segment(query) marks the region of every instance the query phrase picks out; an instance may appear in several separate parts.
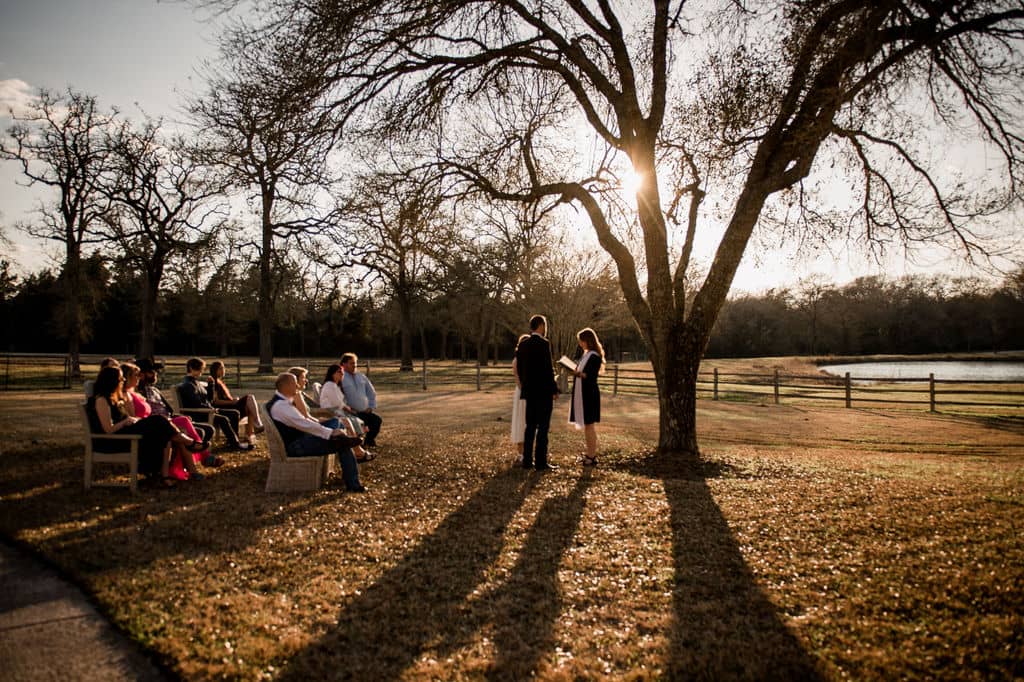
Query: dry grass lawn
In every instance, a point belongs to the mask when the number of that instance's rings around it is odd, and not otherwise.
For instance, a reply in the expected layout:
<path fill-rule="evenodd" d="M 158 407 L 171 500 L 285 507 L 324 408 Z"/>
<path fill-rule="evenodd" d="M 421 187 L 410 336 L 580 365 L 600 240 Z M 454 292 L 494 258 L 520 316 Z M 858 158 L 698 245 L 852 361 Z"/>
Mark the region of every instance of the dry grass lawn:
<path fill-rule="evenodd" d="M 605 398 L 601 466 L 590 472 L 573 463 L 583 438 L 563 423 L 568 404 L 557 405 L 551 446 L 560 471 L 545 475 L 510 468 L 509 392 L 385 394 L 379 459 L 361 468 L 368 495 L 347 494 L 337 483 L 313 494 L 265 495 L 266 450 L 225 455 L 228 463 L 205 480 L 168 491 L 83 490 L 79 426 L 70 409 L 78 395 L 64 393 L 0 394 L 0 533 L 47 556 L 90 591 L 111 619 L 185 679 L 499 679 L 704 678 L 708 679 L 911 678 L 1006 679 L 1024 676 L 1024 419 L 897 412 L 702 402 L 699 417 L 704 461 L 692 467 L 650 454 L 657 430 L 654 399 Z"/>

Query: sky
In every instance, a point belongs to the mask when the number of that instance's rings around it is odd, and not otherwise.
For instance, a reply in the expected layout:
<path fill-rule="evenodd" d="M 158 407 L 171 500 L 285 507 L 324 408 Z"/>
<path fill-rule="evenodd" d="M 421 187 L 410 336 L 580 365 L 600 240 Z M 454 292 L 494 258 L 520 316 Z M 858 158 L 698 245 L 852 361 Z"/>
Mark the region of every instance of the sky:
<path fill-rule="evenodd" d="M 205 59 L 214 59 L 218 25 L 207 12 L 196 11 L 185 1 L 129 0 L 0 0 L 0 112 L 22 103 L 40 87 L 59 90 L 69 87 L 98 97 L 101 107 L 116 107 L 128 117 L 139 117 L 141 112 L 170 119 L 181 118 L 178 108 L 184 94 L 201 90 L 202 81 L 197 72 Z M 983 273 L 939 252 L 924 252 L 911 261 L 895 251 L 881 264 L 857 250 L 840 247 L 811 258 L 800 258 L 784 250 L 756 249 L 751 245 L 736 277 L 733 291 L 754 292 L 795 285 L 799 279 L 814 274 L 841 285 L 859 276 L 881 274 L 891 277 L 919 273 L 945 273 L 962 276 Z M 51 264 L 45 255 L 56 251 L 10 228 L 14 223 L 29 220 L 42 193 L 25 188 L 16 164 L 0 161 L 0 223 L 14 243 L 14 252 L 5 254 L 23 275 Z M 7 128 L 11 119 L 0 113 L 0 128 Z M 713 254 L 710 250 L 702 255 L 709 262 Z"/>
<path fill-rule="evenodd" d="M 0 0 L 0 113 L 0 127 L 5 129 L 11 124 L 6 109 L 23 103 L 41 87 L 59 91 L 68 88 L 96 96 L 102 109 L 116 107 L 130 117 L 141 117 L 141 112 L 170 119 L 179 118 L 178 105 L 184 93 L 202 89 L 196 72 L 204 60 L 215 58 L 217 26 L 208 13 L 195 12 L 187 3 L 150 0 Z M 16 222 L 28 220 L 41 194 L 21 186 L 26 182 L 15 163 L 0 162 L 0 223 L 8 228 Z M 15 243 L 14 260 L 23 272 L 35 270 L 48 264 L 40 244 L 10 229 L 4 230 Z"/>

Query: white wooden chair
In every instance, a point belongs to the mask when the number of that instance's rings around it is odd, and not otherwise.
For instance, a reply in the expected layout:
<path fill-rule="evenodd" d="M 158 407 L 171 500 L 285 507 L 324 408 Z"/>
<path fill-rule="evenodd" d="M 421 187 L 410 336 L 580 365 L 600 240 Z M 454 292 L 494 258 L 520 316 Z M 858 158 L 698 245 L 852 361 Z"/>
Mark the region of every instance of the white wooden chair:
<path fill-rule="evenodd" d="M 137 434 L 120 434 L 92 433 L 85 403 L 79 403 L 79 413 L 85 432 L 84 486 L 87 490 L 93 486 L 102 487 L 128 487 L 132 493 L 137 493 L 138 467 L 138 449 L 142 436 Z M 97 463 L 126 464 L 129 468 L 129 478 L 127 484 L 118 481 L 104 482 L 94 482 L 93 477 L 93 466 Z M 97 452 L 94 447 L 98 441 L 119 442 L 123 447 L 116 452 Z"/>
<path fill-rule="evenodd" d="M 181 397 L 180 390 L 178 385 L 173 385 L 172 389 L 177 407 L 177 412 L 191 418 L 193 422 L 197 422 L 211 425 L 213 416 L 216 412 L 215 408 L 209 407 L 184 407 Z"/>
<path fill-rule="evenodd" d="M 289 458 L 282 438 L 265 405 L 261 403 L 259 407 L 265 428 L 265 435 L 270 455 L 270 467 L 266 484 L 265 492 L 300 492 L 316 490 L 322 486 L 333 466 L 334 454 L 319 456 Z"/>

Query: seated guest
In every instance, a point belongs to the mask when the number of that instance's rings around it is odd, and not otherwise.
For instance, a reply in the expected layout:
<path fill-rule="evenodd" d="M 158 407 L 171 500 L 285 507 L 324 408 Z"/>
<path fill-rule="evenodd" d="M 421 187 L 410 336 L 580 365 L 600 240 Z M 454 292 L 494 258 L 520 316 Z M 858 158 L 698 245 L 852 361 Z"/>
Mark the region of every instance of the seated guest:
<path fill-rule="evenodd" d="M 225 408 L 244 415 L 248 416 L 246 438 L 250 442 L 253 435 L 264 431 L 255 397 L 251 394 L 247 394 L 237 399 L 232 396 L 223 378 L 225 374 L 225 367 L 222 361 L 213 361 L 210 365 L 210 372 L 208 393 L 212 405 L 218 409 Z M 238 431 L 238 422 L 234 422 L 233 427 Z"/>
<path fill-rule="evenodd" d="M 84 382 L 83 389 L 86 399 L 93 397 L 93 387 L 95 383 L 95 379 L 89 379 Z M 100 361 L 99 369 L 102 370 L 103 368 L 111 366 L 116 367 L 120 365 L 120 362 L 115 358 L 111 357 L 107 357 Z"/>
<path fill-rule="evenodd" d="M 308 384 L 308 369 L 296 366 L 288 369 L 288 372 L 295 376 L 298 388 L 298 392 L 293 402 L 296 407 L 304 416 L 316 418 L 310 412 L 310 408 L 320 409 L 320 407 L 305 390 Z M 321 423 L 327 419 L 320 419 Z"/>
<path fill-rule="evenodd" d="M 199 429 L 188 416 L 172 416 L 166 413 L 161 415 L 167 417 L 179 430 L 204 446 L 203 450 L 196 452 L 178 452 L 178 456 L 172 459 L 169 472 L 171 477 L 180 480 L 200 480 L 205 477 L 195 467 L 195 461 L 206 461 L 210 454 L 208 449 L 213 430 L 209 425 L 200 425 L 203 430 L 202 436 Z M 154 413 L 150 403 L 138 390 L 142 376 L 140 366 L 133 363 L 126 362 L 121 364 L 124 380 L 123 390 L 126 397 L 126 405 L 128 413 L 135 417 L 144 418 Z M 153 366 L 150 361 L 147 366 Z"/>
<path fill-rule="evenodd" d="M 356 437 L 362 435 L 362 423 L 355 415 L 346 416 L 344 411 L 332 407 L 322 406 L 317 408 L 329 416 L 318 419 L 322 423 L 329 421 L 333 418 L 340 422 L 340 426 L 350 437 Z M 295 376 L 299 390 L 293 402 L 298 410 L 305 416 L 315 418 L 311 415 L 310 410 L 306 403 L 306 397 L 303 391 L 308 382 L 308 371 L 301 367 L 292 367 L 288 371 Z M 374 459 L 376 455 L 360 446 L 354 446 L 353 451 L 358 462 L 366 462 Z M 340 369 L 340 365 L 332 365 L 336 367 Z M 340 396 L 340 389 L 336 390 Z M 344 400 L 342 396 L 342 405 Z"/>
<path fill-rule="evenodd" d="M 164 487 L 174 487 L 176 481 L 168 476 L 172 447 L 194 452 L 204 449 L 202 443 L 183 434 L 165 417 L 155 415 L 139 418 L 129 414 L 122 388 L 123 376 L 120 367 L 109 366 L 100 370 L 94 388 L 94 394 L 86 406 L 92 433 L 108 433 L 134 434 L 142 436 L 139 446 L 139 470 L 152 477 L 159 476 Z M 112 446 L 99 440 L 94 446 L 101 451 Z"/>
<path fill-rule="evenodd" d="M 320 408 L 332 410 L 334 415 L 349 422 L 359 435 L 363 434 L 365 430 L 363 422 L 359 419 L 354 409 L 348 405 L 341 387 L 344 370 L 340 364 L 335 363 L 328 367 L 320 393 Z"/>
<path fill-rule="evenodd" d="M 308 369 L 301 367 L 292 367 L 287 371 L 295 375 L 300 389 L 299 394 L 302 398 L 304 403 L 307 408 L 321 408 L 319 400 L 306 390 L 308 386 Z"/>
<path fill-rule="evenodd" d="M 192 357 L 186 363 L 187 373 L 183 381 L 179 386 L 179 392 L 183 408 L 212 408 L 205 384 L 199 381 L 206 365 L 201 358 Z M 251 443 L 239 441 L 236 429 L 240 419 L 238 411 L 225 408 L 213 408 L 217 411 L 212 415 L 212 425 L 220 431 L 232 447 L 242 450 L 248 450 L 252 448 Z"/>
<path fill-rule="evenodd" d="M 353 353 L 347 353 L 342 356 L 340 363 L 344 369 L 343 378 L 340 385 L 348 405 L 364 423 L 367 429 L 365 440 L 366 445 L 372 447 L 376 445 L 376 437 L 381 429 L 382 419 L 375 411 L 377 406 L 375 389 L 366 375 L 357 372 L 357 356 Z"/>
<path fill-rule="evenodd" d="M 363 492 L 367 489 L 359 481 L 357 462 L 350 448 L 361 443 L 361 438 L 347 436 L 335 419 L 322 424 L 310 417 L 304 416 L 294 404 L 295 398 L 299 391 L 295 376 L 288 372 L 278 375 L 275 383 L 276 393 L 266 405 L 268 412 L 280 434 L 285 445 L 287 457 L 320 456 L 337 453 L 346 487 L 351 492 Z"/>

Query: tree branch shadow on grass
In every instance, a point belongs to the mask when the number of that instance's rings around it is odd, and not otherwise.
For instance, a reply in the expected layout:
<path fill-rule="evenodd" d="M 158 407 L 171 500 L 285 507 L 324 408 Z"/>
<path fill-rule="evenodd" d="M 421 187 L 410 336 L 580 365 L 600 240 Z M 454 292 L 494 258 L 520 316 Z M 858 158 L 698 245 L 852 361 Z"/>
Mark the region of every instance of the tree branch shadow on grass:
<path fill-rule="evenodd" d="M 494 624 L 497 655 L 486 677 L 491 680 L 519 680 L 529 678 L 543 656 L 553 649 L 555 622 L 561 612 L 561 605 L 558 575 L 559 566 L 575 535 L 584 509 L 587 492 L 593 482 L 590 473 L 586 471 L 569 494 L 548 498 L 543 504 L 508 581 L 487 600 L 495 607 L 490 619 Z"/>
<path fill-rule="evenodd" d="M 337 679 L 342 678 L 383 680 L 399 678 L 416 661 L 426 647 L 451 651 L 474 639 L 478 625 L 466 612 L 466 602 L 501 554 L 507 527 L 538 479 L 514 468 L 497 474 L 448 517 L 409 554 L 341 608 L 337 622 L 322 638 L 290 659 L 282 673 L 281 680 Z M 538 553 L 539 561 L 546 562 L 541 570 L 548 570 L 549 558 Z"/>
<path fill-rule="evenodd" d="M 708 485 L 707 480 L 722 477 L 747 477 L 744 473 L 728 464 L 709 462 L 690 463 L 663 454 L 629 465 L 634 473 L 662 480 L 669 505 L 675 578 L 673 605 L 675 618 L 666 670 L 668 679 L 755 679 L 820 680 L 822 676 L 811 657 L 779 618 L 776 607 L 758 585 Z"/>

